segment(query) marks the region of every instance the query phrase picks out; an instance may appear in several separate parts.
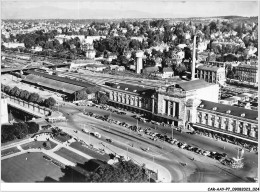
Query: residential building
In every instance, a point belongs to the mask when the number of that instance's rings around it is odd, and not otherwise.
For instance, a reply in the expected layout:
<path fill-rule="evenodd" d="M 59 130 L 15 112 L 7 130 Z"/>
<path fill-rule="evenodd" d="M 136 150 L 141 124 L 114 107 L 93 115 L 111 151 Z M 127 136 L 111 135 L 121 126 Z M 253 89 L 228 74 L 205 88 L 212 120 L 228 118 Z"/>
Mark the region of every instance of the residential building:
<path fill-rule="evenodd" d="M 224 84 L 226 80 L 225 69 L 226 68 L 220 67 L 219 67 L 211 65 L 200 65 L 196 67 L 196 70 L 197 78 L 202 79 L 203 79 L 207 82 L 212 83 L 218 83 L 222 85 Z"/>
<path fill-rule="evenodd" d="M 24 43 L 3 43 L 3 45 L 7 48 L 16 48 L 25 47 Z"/>
<path fill-rule="evenodd" d="M 255 66 L 249 65 L 242 64 L 238 65 L 235 69 L 236 69 L 235 72 L 234 79 L 241 80 L 239 81 L 247 82 L 255 84 L 258 84 L 258 67 L 256 64 Z"/>
<path fill-rule="evenodd" d="M 170 78 L 174 76 L 174 73 L 172 68 L 170 67 L 165 67 L 167 68 L 163 68 L 162 74 L 163 72 L 162 77 L 163 78 Z"/>

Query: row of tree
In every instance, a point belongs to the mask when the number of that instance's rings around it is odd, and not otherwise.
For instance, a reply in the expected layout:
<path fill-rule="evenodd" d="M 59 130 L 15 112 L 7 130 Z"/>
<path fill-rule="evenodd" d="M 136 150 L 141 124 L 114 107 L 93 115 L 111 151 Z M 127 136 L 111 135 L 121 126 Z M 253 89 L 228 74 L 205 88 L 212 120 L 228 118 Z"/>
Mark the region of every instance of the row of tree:
<path fill-rule="evenodd" d="M 2 125 L 1 128 L 1 143 L 3 143 L 14 140 L 15 139 L 20 139 L 25 138 L 28 134 L 32 134 L 38 132 L 39 130 L 39 126 L 37 123 L 33 122 L 23 122 L 25 123 L 18 122 L 20 123 L 15 123 L 11 125 Z"/>
<path fill-rule="evenodd" d="M 1 91 L 2 91 L 9 95 L 14 96 L 18 98 L 22 99 L 26 101 L 35 103 L 39 105 L 48 107 L 49 108 L 53 107 L 56 103 L 56 100 L 54 98 L 50 97 L 48 99 L 44 99 L 40 97 L 38 93 L 31 93 L 26 90 L 20 89 L 17 87 L 16 86 L 12 88 L 10 86 L 1 84 Z"/>
<path fill-rule="evenodd" d="M 73 94 L 72 94 L 70 99 L 72 100 L 76 99 L 77 100 L 89 100 L 89 97 L 90 94 L 94 94 L 95 95 L 94 98 L 98 103 L 105 104 L 107 103 L 109 98 L 108 97 L 100 87 L 95 86 L 91 86 L 86 88 L 85 88 L 81 90 L 77 91 Z M 90 100 L 94 100 L 93 99 L 90 99 Z"/>
<path fill-rule="evenodd" d="M 59 177 L 59 182 L 81 182 L 104 183 L 147 183 L 149 179 L 147 170 L 142 166 L 136 164 L 131 161 L 124 161 L 120 160 L 117 164 L 113 165 L 108 164 L 103 162 L 99 163 L 94 162 L 100 162 L 100 160 L 93 159 L 88 161 L 83 164 L 78 163 L 75 167 L 67 166 L 61 170 L 64 174 L 60 179 Z"/>

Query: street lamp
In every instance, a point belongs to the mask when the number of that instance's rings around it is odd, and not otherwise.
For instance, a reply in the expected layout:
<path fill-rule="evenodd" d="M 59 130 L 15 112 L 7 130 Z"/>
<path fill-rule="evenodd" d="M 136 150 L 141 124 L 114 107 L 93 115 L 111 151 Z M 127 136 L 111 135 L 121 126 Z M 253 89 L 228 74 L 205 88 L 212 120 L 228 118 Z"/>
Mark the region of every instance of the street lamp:
<path fill-rule="evenodd" d="M 171 124 L 172 132 L 172 140 L 173 138 L 173 126 Z"/>

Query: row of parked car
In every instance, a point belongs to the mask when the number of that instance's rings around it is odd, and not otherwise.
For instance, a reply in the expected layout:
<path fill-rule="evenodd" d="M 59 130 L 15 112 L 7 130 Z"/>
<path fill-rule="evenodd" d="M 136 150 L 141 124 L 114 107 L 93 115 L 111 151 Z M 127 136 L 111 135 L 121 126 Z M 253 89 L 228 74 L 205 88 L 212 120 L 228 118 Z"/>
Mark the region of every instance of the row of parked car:
<path fill-rule="evenodd" d="M 216 139 L 217 140 L 226 142 L 231 143 L 235 145 L 239 145 L 237 146 L 242 147 L 249 150 L 250 151 L 258 152 L 256 151 L 258 151 L 258 147 L 255 145 L 245 143 L 241 142 L 238 141 L 233 139 L 224 137 L 225 136 L 220 136 L 216 134 L 213 134 L 202 131 L 196 130 L 194 133 L 198 134 L 212 138 Z"/>
<path fill-rule="evenodd" d="M 90 106 L 95 107 L 108 111 L 110 111 L 110 112 L 122 115 L 126 115 L 126 113 L 121 111 L 115 110 L 111 108 L 107 105 L 101 105 L 93 104 Z"/>
<path fill-rule="evenodd" d="M 198 147 L 196 147 L 186 144 L 188 143 L 178 141 L 177 139 L 167 136 L 169 135 L 157 133 L 151 132 L 149 130 L 145 130 L 145 132 L 144 133 L 151 136 L 151 139 L 155 141 L 158 140 L 164 141 L 177 146 L 182 149 L 183 149 L 196 153 L 200 155 L 207 156 L 210 158 L 215 159 L 219 161 L 223 164 L 225 165 L 229 165 L 233 163 L 233 160 L 229 158 L 228 157 L 226 153 L 220 153 L 212 151 L 205 150 Z"/>
<path fill-rule="evenodd" d="M 169 136 L 165 134 L 156 133 L 149 131 L 152 129 L 150 128 L 144 128 L 134 125 L 130 125 L 124 122 L 121 122 L 113 119 L 109 119 L 108 116 L 103 116 L 94 114 L 91 112 L 89 112 L 85 114 L 111 123 L 112 123 L 123 126 L 137 132 L 142 132 L 147 135 L 152 136 L 149 138 L 155 141 L 159 140 L 164 141 L 170 143 L 170 144 L 178 146 L 179 148 L 194 152 L 200 155 L 207 156 L 213 159 L 215 159 L 221 162 L 222 164 L 227 165 L 232 164 L 232 159 L 228 158 L 226 153 L 219 153 L 217 152 L 204 150 L 200 148 L 189 145 L 187 143 L 178 141 L 177 139 L 170 137 Z"/>

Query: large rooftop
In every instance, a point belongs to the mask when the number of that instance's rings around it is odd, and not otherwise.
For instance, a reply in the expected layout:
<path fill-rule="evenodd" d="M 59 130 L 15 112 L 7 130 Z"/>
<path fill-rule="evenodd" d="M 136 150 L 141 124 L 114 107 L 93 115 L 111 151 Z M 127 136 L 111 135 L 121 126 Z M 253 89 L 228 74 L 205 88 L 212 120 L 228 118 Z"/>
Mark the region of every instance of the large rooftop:
<path fill-rule="evenodd" d="M 71 94 L 75 92 L 76 91 L 81 90 L 85 87 L 79 86 L 78 86 L 71 84 L 55 80 L 46 78 L 44 77 L 34 75 L 30 74 L 31 75 L 27 75 L 25 79 L 22 80 L 24 81 L 33 84 L 37 84 L 37 85 L 50 88 L 56 90 L 63 91 L 63 92 Z"/>
<path fill-rule="evenodd" d="M 111 87 L 115 89 L 119 89 L 125 91 L 135 93 L 142 95 L 151 96 L 154 92 L 155 94 L 155 90 L 153 89 L 151 89 L 139 86 L 136 86 L 128 84 L 120 83 L 116 83 L 118 84 L 114 84 L 108 85 Z"/>
<path fill-rule="evenodd" d="M 185 82 L 178 83 L 174 86 L 177 87 L 178 89 L 178 87 L 183 89 L 185 91 L 189 91 L 198 89 L 207 87 L 213 85 L 209 83 L 202 79 L 196 79 L 198 80 L 194 80 Z"/>
<path fill-rule="evenodd" d="M 234 116 L 248 119 L 256 121 L 258 116 L 258 112 L 253 110 L 228 105 L 217 103 L 204 100 L 203 99 L 201 103 L 198 108 L 199 109 L 204 109 L 212 111 L 215 111 L 220 113 L 227 114 Z"/>
<path fill-rule="evenodd" d="M 223 67 L 219 67 L 211 65 L 198 65 L 200 66 L 195 67 L 200 70 L 213 71 L 217 71 L 222 69 L 223 70 L 225 69 Z"/>

